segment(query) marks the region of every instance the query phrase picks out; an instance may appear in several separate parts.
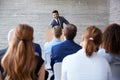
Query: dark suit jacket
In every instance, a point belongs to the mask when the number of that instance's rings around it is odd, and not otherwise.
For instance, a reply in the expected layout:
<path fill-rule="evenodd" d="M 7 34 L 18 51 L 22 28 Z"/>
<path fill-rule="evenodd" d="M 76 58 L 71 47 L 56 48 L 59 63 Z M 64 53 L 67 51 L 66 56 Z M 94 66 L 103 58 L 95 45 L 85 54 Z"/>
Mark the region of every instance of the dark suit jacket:
<path fill-rule="evenodd" d="M 59 23 L 55 21 L 57 20 L 53 19 L 52 23 L 51 21 L 51 26 L 54 27 L 55 26 L 59 26 L 63 28 L 63 23 L 68 24 L 70 23 L 64 18 L 65 17 L 59 16 L 58 20 L 59 18 Z"/>
<path fill-rule="evenodd" d="M 42 54 L 40 45 L 36 43 L 34 43 L 34 48 L 35 52 L 37 52 L 38 53 L 41 58 L 42 56 Z"/>
<path fill-rule="evenodd" d="M 62 62 L 63 58 L 67 56 L 68 55 L 75 53 L 80 49 L 83 48 L 74 42 L 75 41 L 69 40 L 67 40 L 59 44 L 52 47 L 51 54 L 51 66 L 53 70 L 53 65 L 58 62 Z"/>
<path fill-rule="evenodd" d="M 5 49 L 0 50 L 0 63 L 3 56 L 7 50 L 9 48 L 5 48 Z"/>

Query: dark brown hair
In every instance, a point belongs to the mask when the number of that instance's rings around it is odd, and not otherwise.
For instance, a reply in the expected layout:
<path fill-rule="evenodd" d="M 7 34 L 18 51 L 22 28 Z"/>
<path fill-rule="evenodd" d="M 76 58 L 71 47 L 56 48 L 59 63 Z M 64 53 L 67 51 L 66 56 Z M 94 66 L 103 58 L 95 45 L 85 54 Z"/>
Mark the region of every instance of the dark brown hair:
<path fill-rule="evenodd" d="M 83 40 L 87 41 L 86 42 L 86 44 L 85 48 L 86 54 L 87 56 L 91 56 L 93 52 L 94 52 L 98 51 L 99 47 L 100 43 L 101 45 L 102 39 L 102 33 L 100 29 L 95 26 L 89 26 L 85 31 L 83 36 Z"/>
<path fill-rule="evenodd" d="M 115 23 L 108 25 L 103 33 L 103 39 L 102 46 L 108 53 L 113 54 L 120 54 L 120 25 L 118 24 Z"/>
<path fill-rule="evenodd" d="M 62 28 L 59 26 L 55 26 L 53 27 L 54 31 L 54 34 L 56 38 L 60 38 L 62 34 Z"/>
<path fill-rule="evenodd" d="M 56 13 L 59 14 L 58 10 L 53 10 L 52 13 Z"/>
<path fill-rule="evenodd" d="M 73 40 L 76 35 L 77 31 L 77 27 L 73 24 L 69 24 L 65 27 L 64 28 L 64 34 L 67 40 Z"/>

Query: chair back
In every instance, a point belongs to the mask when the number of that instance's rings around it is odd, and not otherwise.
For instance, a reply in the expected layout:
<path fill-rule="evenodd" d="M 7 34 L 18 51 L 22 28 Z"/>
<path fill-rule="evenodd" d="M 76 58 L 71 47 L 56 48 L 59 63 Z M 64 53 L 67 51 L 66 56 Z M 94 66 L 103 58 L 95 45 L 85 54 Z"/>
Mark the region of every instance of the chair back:
<path fill-rule="evenodd" d="M 54 72 L 55 80 L 61 80 L 61 62 L 57 63 L 55 63 L 54 66 Z"/>
<path fill-rule="evenodd" d="M 120 80 L 120 62 L 116 62 L 111 64 L 110 63 L 112 73 L 113 79 L 114 80 Z"/>
<path fill-rule="evenodd" d="M 51 69 L 50 63 L 51 61 L 50 54 L 52 53 L 45 53 L 45 68 L 47 69 Z"/>

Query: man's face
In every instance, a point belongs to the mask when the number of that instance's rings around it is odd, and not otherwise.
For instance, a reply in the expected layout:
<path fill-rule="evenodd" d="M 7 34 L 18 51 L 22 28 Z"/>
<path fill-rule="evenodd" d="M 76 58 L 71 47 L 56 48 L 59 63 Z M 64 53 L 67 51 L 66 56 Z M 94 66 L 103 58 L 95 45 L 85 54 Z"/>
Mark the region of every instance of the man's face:
<path fill-rule="evenodd" d="M 53 18 L 57 19 L 59 16 L 59 14 L 57 13 L 53 13 L 52 16 L 53 14 Z"/>

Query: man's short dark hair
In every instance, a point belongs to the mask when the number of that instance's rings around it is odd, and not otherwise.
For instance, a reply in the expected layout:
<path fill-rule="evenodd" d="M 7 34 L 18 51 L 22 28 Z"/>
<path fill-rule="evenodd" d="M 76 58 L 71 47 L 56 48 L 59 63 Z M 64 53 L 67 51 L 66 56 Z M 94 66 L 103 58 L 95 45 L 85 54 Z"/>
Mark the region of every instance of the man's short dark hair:
<path fill-rule="evenodd" d="M 73 40 L 76 35 L 77 31 L 77 27 L 73 24 L 68 24 L 65 28 L 64 26 L 64 30 L 65 34 L 64 34 L 67 40 Z"/>
<path fill-rule="evenodd" d="M 51 13 L 59 13 L 57 12 L 59 11 L 55 10 Z"/>

